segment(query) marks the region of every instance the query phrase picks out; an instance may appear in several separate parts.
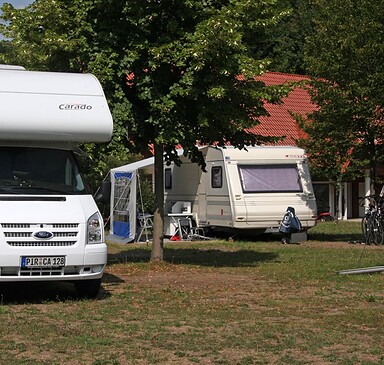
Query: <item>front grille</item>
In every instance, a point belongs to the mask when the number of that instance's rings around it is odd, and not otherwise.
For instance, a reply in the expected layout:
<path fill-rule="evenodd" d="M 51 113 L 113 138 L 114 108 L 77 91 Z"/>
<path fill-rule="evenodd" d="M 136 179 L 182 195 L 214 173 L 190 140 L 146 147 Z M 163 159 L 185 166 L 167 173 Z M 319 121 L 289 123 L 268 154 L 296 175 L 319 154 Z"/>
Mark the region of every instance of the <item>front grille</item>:
<path fill-rule="evenodd" d="M 81 270 L 77 267 L 65 267 L 63 268 L 24 268 L 20 269 L 19 276 L 56 276 L 75 275 L 79 275 Z"/>
<path fill-rule="evenodd" d="M 19 238 L 22 237 L 30 237 L 32 236 L 32 232 L 6 232 L 4 233 L 5 237 Z"/>
<path fill-rule="evenodd" d="M 77 242 L 75 241 L 8 241 L 8 244 L 13 247 L 61 247 L 72 246 Z"/>
<path fill-rule="evenodd" d="M 37 277 L 46 276 L 59 276 L 76 275 L 80 275 L 82 270 L 81 267 L 73 266 L 67 266 L 69 267 L 57 268 L 24 268 L 14 267 L 0 268 L 0 277 L 23 276 L 39 276 Z"/>
<path fill-rule="evenodd" d="M 73 246 L 78 242 L 79 230 L 79 223 L 57 223 L 51 224 L 41 223 L 37 224 L 35 223 L 31 224 L 27 223 L 2 223 L 1 225 L 3 233 L 6 239 L 7 244 L 13 247 L 62 247 Z M 35 233 L 44 233 L 49 232 L 50 236 L 47 238 L 39 236 L 35 237 Z"/>
<path fill-rule="evenodd" d="M 32 232 L 6 232 L 4 233 L 5 237 L 20 238 L 32 237 Z M 75 237 L 77 236 L 77 232 L 55 232 L 54 235 L 54 237 Z"/>
<path fill-rule="evenodd" d="M 57 237 L 75 237 L 77 236 L 77 232 L 56 232 L 54 236 Z"/>
<path fill-rule="evenodd" d="M 61 224 L 52 224 L 53 228 L 77 228 L 78 226 L 78 224 L 76 223 L 63 223 Z"/>
<path fill-rule="evenodd" d="M 30 228 L 30 224 L 24 224 L 26 223 L 21 224 L 17 223 L 4 223 L 0 225 L 2 225 L 2 228 L 9 229 L 27 228 Z"/>

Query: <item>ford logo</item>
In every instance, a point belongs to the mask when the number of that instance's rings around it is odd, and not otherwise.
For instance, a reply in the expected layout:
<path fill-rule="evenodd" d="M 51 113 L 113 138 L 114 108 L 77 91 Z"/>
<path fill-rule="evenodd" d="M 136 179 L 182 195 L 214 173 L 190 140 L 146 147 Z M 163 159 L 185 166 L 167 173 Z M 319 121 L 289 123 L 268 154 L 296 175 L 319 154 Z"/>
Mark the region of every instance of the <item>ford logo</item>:
<path fill-rule="evenodd" d="M 53 237 L 53 233 L 48 231 L 40 231 L 33 233 L 33 236 L 38 239 L 49 239 Z"/>

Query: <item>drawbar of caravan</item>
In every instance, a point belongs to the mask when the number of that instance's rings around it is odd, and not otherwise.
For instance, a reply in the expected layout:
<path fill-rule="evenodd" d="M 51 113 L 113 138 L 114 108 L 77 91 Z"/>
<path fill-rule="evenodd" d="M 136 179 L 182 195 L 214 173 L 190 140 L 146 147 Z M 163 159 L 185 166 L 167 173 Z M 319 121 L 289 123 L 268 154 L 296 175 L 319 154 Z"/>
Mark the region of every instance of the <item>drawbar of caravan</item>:
<path fill-rule="evenodd" d="M 201 171 L 200 167 L 181 156 L 183 164 L 179 167 L 173 164 L 165 167 L 165 213 L 175 212 L 175 207 L 180 206 L 184 211 L 188 209 L 200 227 L 208 227 L 214 230 L 273 233 L 278 231 L 281 221 L 288 206 L 294 207 L 297 215 L 300 220 L 304 231 L 316 225 L 316 218 L 317 208 L 305 151 L 301 148 L 276 146 L 270 147 L 263 146 L 247 147 L 247 150 L 240 150 L 234 147 L 220 148 L 209 146 L 201 149 L 206 161 L 206 172 Z M 167 216 L 165 222 L 167 230 Z"/>

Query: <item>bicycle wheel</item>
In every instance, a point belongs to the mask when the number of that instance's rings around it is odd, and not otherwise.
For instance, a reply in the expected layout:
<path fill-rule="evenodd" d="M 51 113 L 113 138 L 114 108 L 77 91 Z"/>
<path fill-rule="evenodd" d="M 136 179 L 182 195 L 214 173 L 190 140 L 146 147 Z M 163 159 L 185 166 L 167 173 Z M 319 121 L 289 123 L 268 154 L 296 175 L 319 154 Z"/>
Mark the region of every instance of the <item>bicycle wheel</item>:
<path fill-rule="evenodd" d="M 372 245 L 370 244 L 375 244 L 375 228 L 374 217 L 370 216 L 372 217 L 369 217 L 367 227 L 367 244 Z"/>
<path fill-rule="evenodd" d="M 382 245 L 384 241 L 384 228 L 382 220 L 378 217 L 376 216 L 373 221 L 374 243 L 376 245 Z"/>
<path fill-rule="evenodd" d="M 378 241 L 379 236 L 378 238 L 379 227 L 378 222 L 376 217 L 372 217 L 371 219 L 371 223 L 370 228 L 371 226 L 372 241 L 376 246 Z"/>
<path fill-rule="evenodd" d="M 370 231 L 371 233 L 370 226 L 370 216 L 366 215 L 362 218 L 361 226 L 362 230 L 363 238 L 366 244 L 370 244 L 371 238 L 371 236 Z"/>

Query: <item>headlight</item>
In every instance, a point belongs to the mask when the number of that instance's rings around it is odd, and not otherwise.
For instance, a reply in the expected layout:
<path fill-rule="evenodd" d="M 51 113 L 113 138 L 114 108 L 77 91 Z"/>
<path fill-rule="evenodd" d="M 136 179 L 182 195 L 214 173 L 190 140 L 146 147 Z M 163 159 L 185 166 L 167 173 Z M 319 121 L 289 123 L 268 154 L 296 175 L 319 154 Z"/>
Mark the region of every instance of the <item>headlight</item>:
<path fill-rule="evenodd" d="M 98 212 L 94 214 L 88 219 L 87 226 L 87 230 L 88 244 L 95 244 L 102 243 L 103 239 L 103 222 L 101 217 L 99 213 Z"/>

